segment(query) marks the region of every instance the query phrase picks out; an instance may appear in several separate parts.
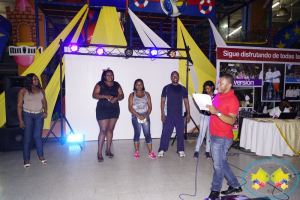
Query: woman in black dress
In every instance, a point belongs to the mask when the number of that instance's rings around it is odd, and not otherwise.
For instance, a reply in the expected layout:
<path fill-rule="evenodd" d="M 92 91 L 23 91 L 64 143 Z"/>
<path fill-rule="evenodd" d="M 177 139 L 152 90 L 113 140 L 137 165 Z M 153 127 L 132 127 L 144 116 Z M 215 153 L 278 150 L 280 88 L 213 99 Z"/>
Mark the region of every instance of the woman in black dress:
<path fill-rule="evenodd" d="M 107 142 L 107 148 L 105 154 L 107 156 L 110 158 L 114 157 L 110 149 L 112 141 L 114 128 L 120 113 L 119 103 L 118 101 L 123 99 L 124 97 L 123 91 L 119 83 L 114 81 L 114 74 L 112 70 L 108 69 L 102 72 L 102 76 L 100 81 L 95 85 L 93 93 L 93 98 L 99 99 L 96 110 L 96 116 L 100 128 L 100 132 L 98 138 L 98 151 L 97 156 L 99 163 L 104 161 L 102 154 L 102 149 L 106 136 Z"/>

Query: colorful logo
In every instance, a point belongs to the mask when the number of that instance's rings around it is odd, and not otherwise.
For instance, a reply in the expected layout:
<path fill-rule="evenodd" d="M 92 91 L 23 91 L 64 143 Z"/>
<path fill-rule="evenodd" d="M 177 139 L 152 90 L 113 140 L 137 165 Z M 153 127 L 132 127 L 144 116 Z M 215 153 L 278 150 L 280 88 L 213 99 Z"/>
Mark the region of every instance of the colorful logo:
<path fill-rule="evenodd" d="M 286 162 L 281 160 L 275 159 L 266 159 L 259 161 L 255 162 L 246 168 L 243 174 L 242 179 L 243 184 L 247 190 L 247 191 L 256 196 L 262 198 L 278 199 L 286 196 L 295 190 L 299 182 L 299 178 L 298 173 L 293 166 Z"/>
<path fill-rule="evenodd" d="M 184 11 L 187 5 L 187 0 L 160 0 L 160 2 L 162 9 L 167 15 L 172 17 L 176 17 L 182 14 Z"/>

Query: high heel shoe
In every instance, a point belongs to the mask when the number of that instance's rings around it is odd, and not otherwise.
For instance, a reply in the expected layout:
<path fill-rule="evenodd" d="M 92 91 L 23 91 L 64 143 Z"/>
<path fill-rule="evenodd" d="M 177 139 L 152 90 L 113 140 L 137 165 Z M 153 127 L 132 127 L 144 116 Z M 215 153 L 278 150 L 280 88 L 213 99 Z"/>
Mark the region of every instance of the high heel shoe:
<path fill-rule="evenodd" d="M 107 156 L 110 158 L 113 158 L 114 156 L 114 154 L 113 154 L 109 151 L 110 152 L 106 151 L 105 154 Z"/>
<path fill-rule="evenodd" d="M 98 162 L 103 162 L 104 160 L 104 159 L 102 155 L 100 157 L 97 152 L 97 156 Z"/>

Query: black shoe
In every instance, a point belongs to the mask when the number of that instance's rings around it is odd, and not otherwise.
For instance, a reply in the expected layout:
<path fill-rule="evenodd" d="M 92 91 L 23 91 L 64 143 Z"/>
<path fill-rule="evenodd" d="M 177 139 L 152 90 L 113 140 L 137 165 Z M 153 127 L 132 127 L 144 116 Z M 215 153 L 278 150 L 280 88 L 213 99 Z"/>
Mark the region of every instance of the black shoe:
<path fill-rule="evenodd" d="M 218 191 L 211 191 L 211 192 L 208 198 L 210 200 L 215 200 L 219 198 L 220 192 Z"/>
<path fill-rule="evenodd" d="M 195 152 L 193 158 L 197 160 L 199 153 L 197 152 Z"/>
<path fill-rule="evenodd" d="M 234 188 L 236 187 L 229 186 L 228 190 L 220 192 L 222 193 L 220 194 L 226 195 L 233 194 L 237 193 L 242 192 L 242 188 L 240 187 Z"/>
<path fill-rule="evenodd" d="M 206 159 L 211 159 L 211 157 L 209 153 L 210 152 L 205 152 L 205 154 L 204 154 L 206 157 Z"/>

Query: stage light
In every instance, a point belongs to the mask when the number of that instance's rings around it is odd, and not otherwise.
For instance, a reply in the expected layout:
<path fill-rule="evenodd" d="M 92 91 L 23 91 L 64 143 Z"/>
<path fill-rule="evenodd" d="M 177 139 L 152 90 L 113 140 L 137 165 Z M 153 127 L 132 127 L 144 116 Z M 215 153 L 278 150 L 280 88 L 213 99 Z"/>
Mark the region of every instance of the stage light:
<path fill-rule="evenodd" d="M 79 134 L 75 134 L 77 135 L 71 134 L 70 133 L 67 137 L 67 142 L 71 143 L 76 142 L 80 142 L 78 143 L 83 142 L 85 141 L 84 136 L 85 135 Z"/>
<path fill-rule="evenodd" d="M 79 49 L 78 45 L 74 44 L 73 44 L 69 46 L 71 52 L 78 52 L 79 50 Z"/>
<path fill-rule="evenodd" d="M 172 50 L 168 51 L 167 55 L 172 58 L 174 58 L 176 56 L 176 52 L 177 51 Z"/>
<path fill-rule="evenodd" d="M 105 51 L 104 50 L 102 47 L 99 47 L 96 49 L 96 53 L 101 56 L 102 55 L 103 55 Z"/>
<path fill-rule="evenodd" d="M 125 56 L 127 57 L 131 57 L 133 54 L 133 50 L 131 48 L 127 48 L 125 51 Z"/>
<path fill-rule="evenodd" d="M 154 49 L 150 50 L 151 57 L 152 56 L 157 56 L 158 54 L 158 50 L 157 49 Z"/>

